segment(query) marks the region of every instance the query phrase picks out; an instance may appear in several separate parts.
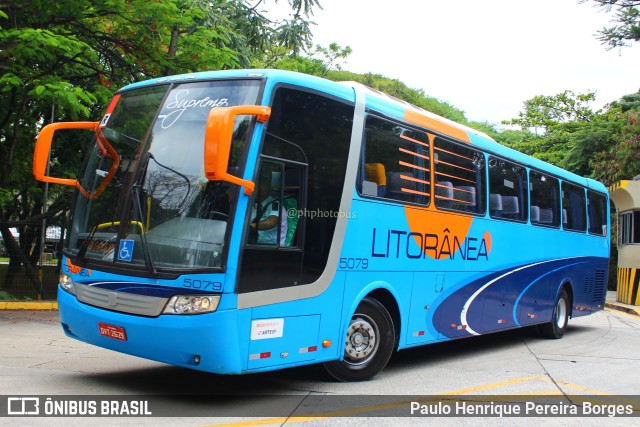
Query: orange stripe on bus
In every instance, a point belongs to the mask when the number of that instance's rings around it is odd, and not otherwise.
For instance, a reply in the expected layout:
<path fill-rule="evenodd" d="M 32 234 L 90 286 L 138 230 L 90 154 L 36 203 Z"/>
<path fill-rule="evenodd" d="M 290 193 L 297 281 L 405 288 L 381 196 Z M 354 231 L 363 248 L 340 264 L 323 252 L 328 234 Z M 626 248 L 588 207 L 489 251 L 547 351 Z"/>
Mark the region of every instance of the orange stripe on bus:
<path fill-rule="evenodd" d="M 460 140 L 469 143 L 471 142 L 469 136 L 464 130 L 452 125 L 427 116 L 415 111 L 407 109 L 404 115 L 404 120 L 408 122 Z"/>

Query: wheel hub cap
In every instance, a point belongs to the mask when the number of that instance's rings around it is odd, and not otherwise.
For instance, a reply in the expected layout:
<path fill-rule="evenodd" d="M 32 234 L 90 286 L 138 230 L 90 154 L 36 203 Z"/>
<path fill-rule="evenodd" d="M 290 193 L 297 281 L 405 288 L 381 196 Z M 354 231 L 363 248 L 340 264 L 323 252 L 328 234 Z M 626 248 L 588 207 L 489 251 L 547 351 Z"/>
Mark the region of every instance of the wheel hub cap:
<path fill-rule="evenodd" d="M 361 362 L 365 360 L 373 353 L 376 348 L 377 342 L 376 330 L 374 328 L 366 319 L 360 318 L 356 318 L 352 320 L 347 333 L 346 339 L 345 356 L 349 359 L 356 362 Z"/>

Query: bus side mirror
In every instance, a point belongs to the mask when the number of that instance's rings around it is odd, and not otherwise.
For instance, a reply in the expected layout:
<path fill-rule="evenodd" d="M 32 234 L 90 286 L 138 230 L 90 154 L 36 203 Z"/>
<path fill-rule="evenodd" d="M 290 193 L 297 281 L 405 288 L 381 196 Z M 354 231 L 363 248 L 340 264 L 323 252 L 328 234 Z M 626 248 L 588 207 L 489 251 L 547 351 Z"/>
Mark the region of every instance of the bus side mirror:
<path fill-rule="evenodd" d="M 255 183 L 251 181 L 239 178 L 228 173 L 228 164 L 231 148 L 235 121 L 235 117 L 239 115 L 252 115 L 256 116 L 258 122 L 265 123 L 268 119 L 272 111 L 269 107 L 250 105 L 242 105 L 244 106 L 224 107 L 214 108 L 209 112 L 206 127 L 204 146 L 204 165 L 205 175 L 208 180 L 217 181 L 227 181 L 244 187 L 244 193 L 248 195 L 252 194 L 255 188 Z"/>
<path fill-rule="evenodd" d="M 113 164 L 109 172 L 95 192 L 91 193 L 83 188 L 77 179 L 61 178 L 52 177 L 47 175 L 47 166 L 49 161 L 53 136 L 56 130 L 73 129 L 89 130 L 95 132 L 98 128 L 99 122 L 59 122 L 46 125 L 40 132 L 37 139 L 34 151 L 33 170 L 33 174 L 36 180 L 49 183 L 58 184 L 76 187 L 85 197 L 92 199 L 98 198 L 101 193 L 114 175 L 119 163 L 119 157 L 117 153 L 98 131 L 98 141 L 98 145 L 103 154 L 113 160 Z"/>

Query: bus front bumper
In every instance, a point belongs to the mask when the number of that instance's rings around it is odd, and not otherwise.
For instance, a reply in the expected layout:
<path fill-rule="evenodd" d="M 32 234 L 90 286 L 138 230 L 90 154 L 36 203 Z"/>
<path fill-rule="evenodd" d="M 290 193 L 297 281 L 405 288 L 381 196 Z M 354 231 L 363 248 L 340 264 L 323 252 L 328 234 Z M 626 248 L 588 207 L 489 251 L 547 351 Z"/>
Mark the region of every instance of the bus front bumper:
<path fill-rule="evenodd" d="M 241 342 L 237 339 L 241 315 L 246 313 L 234 310 L 195 315 L 162 315 L 152 318 L 114 312 L 80 303 L 75 297 L 59 287 L 58 292 L 58 301 L 61 324 L 66 335 L 84 342 L 108 349 L 156 361 L 198 370 L 222 374 L 240 374 L 247 367 L 242 365 L 240 354 L 246 354 L 247 350 L 241 348 Z"/>

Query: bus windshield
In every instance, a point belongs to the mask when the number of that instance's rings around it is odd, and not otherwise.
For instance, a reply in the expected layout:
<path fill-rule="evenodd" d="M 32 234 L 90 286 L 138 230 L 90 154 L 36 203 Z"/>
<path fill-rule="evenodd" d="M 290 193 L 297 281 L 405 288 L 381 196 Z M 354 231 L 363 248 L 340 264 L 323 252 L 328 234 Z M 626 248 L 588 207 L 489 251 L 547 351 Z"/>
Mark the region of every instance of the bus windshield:
<path fill-rule="evenodd" d="M 71 229 L 65 247 L 67 253 L 85 263 L 117 264 L 118 268 L 132 267 L 152 271 L 162 270 L 222 268 L 226 237 L 239 187 L 226 181 L 210 181 L 205 177 L 203 158 L 205 128 L 208 115 L 212 108 L 256 104 L 260 85 L 260 80 L 230 80 L 224 81 L 156 85 L 123 92 L 115 96 L 96 132 L 93 146 L 79 175 L 80 185 L 96 197 L 79 194 L 76 202 Z M 241 174 L 243 153 L 251 136 L 252 116 L 240 116 L 236 118 L 227 172 L 235 177 Z"/>

